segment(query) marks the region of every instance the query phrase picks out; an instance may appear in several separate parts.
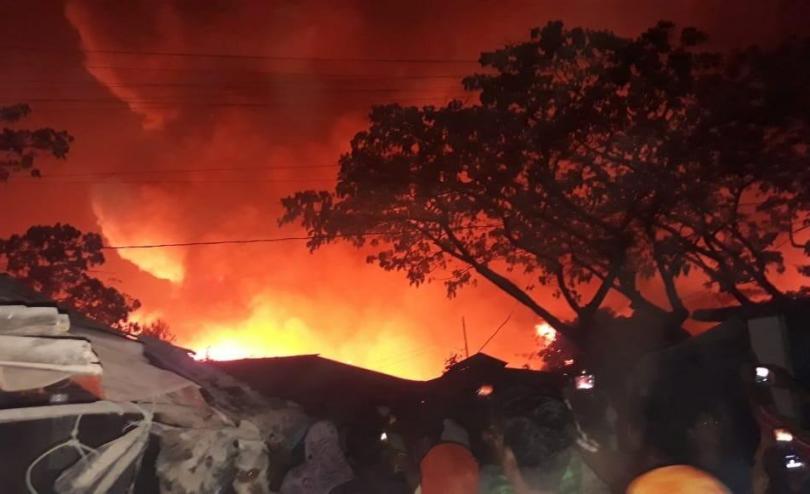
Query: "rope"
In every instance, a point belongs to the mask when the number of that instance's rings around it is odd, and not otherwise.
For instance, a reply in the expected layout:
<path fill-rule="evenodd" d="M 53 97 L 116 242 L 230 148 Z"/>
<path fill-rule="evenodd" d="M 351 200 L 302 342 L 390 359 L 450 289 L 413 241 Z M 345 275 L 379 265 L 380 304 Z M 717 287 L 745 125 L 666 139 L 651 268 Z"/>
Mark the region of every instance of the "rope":
<path fill-rule="evenodd" d="M 77 452 L 80 457 L 80 461 L 86 459 L 88 455 L 99 455 L 97 450 L 82 443 L 79 438 L 79 433 L 80 425 L 83 414 L 78 414 L 69 438 L 65 441 L 50 448 L 41 454 L 30 464 L 26 470 L 25 480 L 27 489 L 29 494 L 39 494 L 39 491 L 33 486 L 32 474 L 36 466 L 43 460 L 55 452 L 66 447 L 71 447 Z M 129 402 L 142 416 L 141 420 L 127 422 L 121 431 L 125 433 L 132 428 L 136 428 L 145 424 L 152 425 L 156 405 L 153 399 L 149 410 L 145 409 L 133 402 Z M 118 404 L 114 404 L 123 413 L 125 413 L 124 409 Z"/>
<path fill-rule="evenodd" d="M 33 486 L 32 477 L 33 469 L 44 459 L 56 451 L 66 447 L 73 447 L 77 452 L 81 458 L 85 458 L 86 453 L 96 453 L 94 449 L 82 443 L 78 438 L 80 422 L 83 415 L 79 414 L 71 431 L 70 438 L 62 443 L 56 445 L 44 452 L 33 461 L 28 467 L 26 471 L 26 486 L 29 494 L 38 494 L 37 489 Z"/>

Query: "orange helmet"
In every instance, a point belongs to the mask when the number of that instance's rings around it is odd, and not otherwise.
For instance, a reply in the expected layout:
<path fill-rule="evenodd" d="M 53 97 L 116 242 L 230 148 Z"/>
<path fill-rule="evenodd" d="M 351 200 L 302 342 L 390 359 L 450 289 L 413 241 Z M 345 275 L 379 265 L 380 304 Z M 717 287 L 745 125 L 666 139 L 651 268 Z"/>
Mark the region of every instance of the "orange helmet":
<path fill-rule="evenodd" d="M 628 487 L 627 494 L 730 494 L 729 490 L 720 482 L 708 473 L 686 465 L 675 465 L 654 469 L 636 478 Z"/>

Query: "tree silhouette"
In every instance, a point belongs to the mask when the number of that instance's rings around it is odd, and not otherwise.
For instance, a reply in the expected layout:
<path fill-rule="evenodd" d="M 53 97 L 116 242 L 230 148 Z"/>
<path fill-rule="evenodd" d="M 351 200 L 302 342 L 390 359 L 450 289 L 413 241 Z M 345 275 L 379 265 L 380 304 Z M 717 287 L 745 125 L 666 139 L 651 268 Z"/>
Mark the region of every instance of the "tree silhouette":
<path fill-rule="evenodd" d="M 3 127 L 0 133 L 0 182 L 7 181 L 13 172 L 26 172 L 33 176 L 40 176 L 41 172 L 35 165 L 35 160 L 38 155 L 50 155 L 58 159 L 65 159 L 73 139 L 66 131 L 57 131 L 50 128 L 43 128 L 32 130 Z M 24 103 L 12 106 L 0 107 L 0 125 L 15 124 L 30 114 L 30 107 Z"/>
<path fill-rule="evenodd" d="M 557 21 L 532 31 L 531 40 L 481 55 L 485 73 L 464 78 L 465 89 L 479 94 L 480 104 L 467 106 L 455 100 L 444 107 L 377 106 L 371 110 L 369 128 L 353 137 L 350 152 L 342 156 L 335 191 L 303 191 L 283 200 L 285 211 L 280 223 L 300 222 L 309 232 L 311 251 L 339 239 L 371 252 L 366 259 L 388 270 L 403 271 L 414 286 L 437 278 L 436 271 L 449 270 L 452 276 L 443 280 L 450 296 L 479 277 L 494 284 L 572 340 L 580 342 L 609 293 L 623 294 L 636 309 L 666 310 L 678 325 L 689 315 L 676 282 L 694 272 L 700 273 L 709 287 L 744 303 L 785 296 L 769 276 L 786 269 L 780 247 L 797 222 L 807 221 L 807 97 L 800 84 L 786 83 L 770 73 L 773 55 L 754 50 L 727 57 L 700 49 L 706 36 L 691 27 L 678 31 L 665 21 L 630 40 L 607 32 L 565 28 Z M 808 45 L 796 42 L 777 49 L 785 64 L 803 67 L 806 82 Z M 669 304 L 655 303 L 641 286 L 661 282 Z M 546 298 L 546 293 L 564 302 L 566 311 Z"/>
<path fill-rule="evenodd" d="M 143 324 L 144 323 L 131 322 L 126 325 L 126 332 L 138 336 L 148 336 L 160 339 L 169 342 L 175 341 L 176 337 L 172 332 L 168 323 L 160 318 L 152 322 Z"/>
<path fill-rule="evenodd" d="M 159 320 L 152 324 L 142 325 L 129 321 L 130 314 L 141 306 L 138 300 L 104 283 L 91 274 L 94 268 L 105 263 L 101 236 L 95 233 L 83 233 L 72 226 L 58 223 L 52 226 L 32 226 L 23 234 L 15 234 L 5 239 L 0 239 L 0 268 L 38 292 L 95 320 L 127 333 L 148 334 L 171 341 L 173 337 L 166 323 Z"/>
<path fill-rule="evenodd" d="M 452 369 L 456 365 L 463 359 L 458 352 L 452 352 L 444 359 L 443 366 L 443 373 L 445 373 Z"/>

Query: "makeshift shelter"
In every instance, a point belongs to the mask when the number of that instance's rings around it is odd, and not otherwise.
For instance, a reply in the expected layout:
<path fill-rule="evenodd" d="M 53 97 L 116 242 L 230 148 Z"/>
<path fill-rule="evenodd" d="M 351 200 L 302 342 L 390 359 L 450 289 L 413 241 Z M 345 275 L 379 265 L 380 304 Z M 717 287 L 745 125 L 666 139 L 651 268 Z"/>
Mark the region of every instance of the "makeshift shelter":
<path fill-rule="evenodd" d="M 404 379 L 343 363 L 316 355 L 302 355 L 298 356 L 257 358 L 227 361 L 211 361 L 206 364 L 224 371 L 267 397 L 278 397 L 296 402 L 313 416 L 328 417 L 337 422 L 369 420 L 377 414 L 376 408 L 382 405 L 395 408 L 402 404 L 419 402 L 426 389 L 426 382 Z"/>
<path fill-rule="evenodd" d="M 194 361 L 188 351 L 152 338 L 133 338 L 97 323 L 87 317 L 61 309 L 8 276 L 0 275 L 0 433 L 4 462 L 0 477 L 3 492 L 113 493 L 117 492 L 212 493 L 232 488 L 234 492 L 268 493 L 272 483 L 280 484 L 280 478 L 272 478 L 270 471 L 284 471 L 284 460 L 305 435 L 310 422 L 300 408 L 289 402 L 264 397 L 222 372 Z"/>
<path fill-rule="evenodd" d="M 508 363 L 483 353 L 477 353 L 453 365 L 443 376 L 425 381 L 409 380 L 339 362 L 316 355 L 307 355 L 206 362 L 208 365 L 226 372 L 267 397 L 278 397 L 296 402 L 313 415 L 326 417 L 339 422 L 376 414 L 379 407 L 394 409 L 409 408 L 426 401 L 456 402 L 460 396 L 475 397 L 483 385 L 492 391 L 516 387 L 558 397 L 562 380 L 560 376 L 551 373 L 507 367 Z"/>
<path fill-rule="evenodd" d="M 468 430 L 477 431 L 486 426 L 492 405 L 515 396 L 541 395 L 559 398 L 563 377 L 551 373 L 507 367 L 506 362 L 482 353 L 477 353 L 457 363 L 441 376 L 427 381 L 408 380 L 338 362 L 316 355 L 249 359 L 206 363 L 213 367 L 223 370 L 268 397 L 278 397 L 300 403 L 309 415 L 333 420 L 346 435 L 349 453 L 358 455 L 352 445 L 355 440 L 365 448 L 371 448 L 370 443 L 392 428 L 400 435 L 412 438 L 424 433 L 424 429 L 432 424 L 441 428 L 442 419 L 451 418 Z"/>

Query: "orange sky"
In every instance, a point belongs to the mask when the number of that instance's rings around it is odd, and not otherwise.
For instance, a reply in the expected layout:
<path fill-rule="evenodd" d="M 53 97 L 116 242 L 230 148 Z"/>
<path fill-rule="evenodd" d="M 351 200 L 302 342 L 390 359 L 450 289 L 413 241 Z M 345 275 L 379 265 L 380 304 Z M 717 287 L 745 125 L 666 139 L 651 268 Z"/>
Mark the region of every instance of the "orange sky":
<path fill-rule="evenodd" d="M 552 19 L 631 35 L 663 18 L 708 29 L 718 46 L 735 46 L 755 40 L 767 41 L 802 28 L 807 9 L 792 1 L 683 1 L 589 0 L 562 2 L 554 0 L 340 1 L 171 2 L 154 0 L 131 3 L 32 1 L 5 7 L 0 26 L 3 71 L 0 80 L 0 104 L 30 101 L 34 112 L 29 124 L 66 128 L 77 138 L 68 163 L 48 164 L 41 182 L 18 178 L 0 188 L 0 235 L 22 231 L 32 224 L 67 222 L 86 230 L 100 231 L 111 245 L 284 236 L 299 233 L 293 228 L 277 228 L 281 197 L 301 188 L 328 188 L 334 180 L 336 160 L 353 134 L 363 128 L 368 107 L 375 102 L 440 103 L 463 94 L 457 80 L 476 66 L 463 63 L 375 63 L 344 60 L 348 58 L 423 59 L 476 59 L 480 51 L 525 38 L 530 28 Z M 404 376 L 420 378 L 436 376 L 449 352 L 462 350 L 461 317 L 466 318 L 471 350 L 475 350 L 511 311 L 514 317 L 486 350 L 519 366 L 535 344 L 536 319 L 484 283 L 448 301 L 440 284 L 411 289 L 403 277 L 365 264 L 363 255 L 345 246 L 330 247 L 310 256 L 302 242 L 114 252 L 97 275 L 143 301 L 140 319 L 165 318 L 178 336 L 178 343 L 219 357 L 315 353 Z M 341 61 L 213 58 L 106 53 L 102 51 L 234 53 L 345 59 Z"/>

